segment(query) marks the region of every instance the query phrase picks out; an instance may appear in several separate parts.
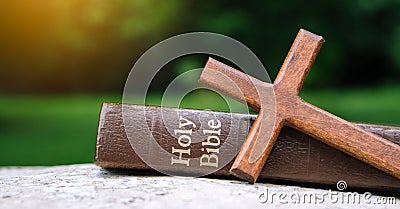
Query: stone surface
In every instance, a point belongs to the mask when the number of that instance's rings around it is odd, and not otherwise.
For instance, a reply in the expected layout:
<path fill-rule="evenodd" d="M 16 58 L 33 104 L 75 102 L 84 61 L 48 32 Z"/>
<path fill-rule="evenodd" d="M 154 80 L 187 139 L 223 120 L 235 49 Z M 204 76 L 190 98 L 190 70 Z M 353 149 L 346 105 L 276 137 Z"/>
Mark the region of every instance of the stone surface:
<path fill-rule="evenodd" d="M 400 208 L 400 199 L 370 195 L 365 195 L 360 193 L 338 192 L 334 191 L 258 183 L 252 185 L 241 181 L 200 178 L 177 177 L 146 175 L 124 171 L 114 171 L 104 170 L 92 164 L 46 167 L 10 167 L 0 168 L 0 208 L 208 208 L 294 208 L 308 208 L 312 206 L 322 208 Z M 316 204 L 313 197 L 319 197 Z M 385 204 L 381 202 L 392 202 Z M 300 199 L 300 203 L 296 203 Z M 306 199 L 306 203 L 302 202 Z"/>

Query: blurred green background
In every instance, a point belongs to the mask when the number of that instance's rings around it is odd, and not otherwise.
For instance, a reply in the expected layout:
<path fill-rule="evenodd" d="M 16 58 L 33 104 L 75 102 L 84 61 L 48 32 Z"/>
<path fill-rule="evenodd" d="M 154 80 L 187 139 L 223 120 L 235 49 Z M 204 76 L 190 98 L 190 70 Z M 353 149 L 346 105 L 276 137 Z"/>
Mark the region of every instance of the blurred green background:
<path fill-rule="evenodd" d="M 270 77 L 274 79 L 299 28 L 304 28 L 323 36 L 326 40 L 301 92 L 301 96 L 307 101 L 351 121 L 400 125 L 400 0 L 315 1 L 269 1 L 255 0 L 248 2 L 233 0 L 165 0 L 67 0 L 5 0 L 0 3 L 0 165 L 49 165 L 93 162 L 93 157 L 99 112 L 102 102 L 121 102 L 122 93 L 125 80 L 131 68 L 140 55 L 153 45 L 164 39 L 184 32 L 203 31 L 217 32 L 237 39 L 253 50 L 268 70 Z M 193 68 L 203 67 L 207 56 L 185 56 L 174 61 L 160 71 L 159 78 L 149 94 L 147 104 L 159 104 L 160 96 L 168 83 L 177 75 Z M 226 106 L 220 102 L 221 98 L 210 92 L 201 92 L 201 101 L 195 91 L 184 99 L 180 106 L 185 107 L 226 110 Z"/>

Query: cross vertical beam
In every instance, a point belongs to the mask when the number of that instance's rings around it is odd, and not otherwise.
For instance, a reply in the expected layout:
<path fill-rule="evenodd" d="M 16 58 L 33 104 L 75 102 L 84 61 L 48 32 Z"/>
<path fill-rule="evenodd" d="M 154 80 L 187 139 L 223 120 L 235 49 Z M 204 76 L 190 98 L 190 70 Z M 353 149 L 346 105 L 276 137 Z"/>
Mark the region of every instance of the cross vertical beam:
<path fill-rule="evenodd" d="M 239 101 L 247 104 L 254 109 L 259 112 L 258 116 L 230 170 L 231 174 L 250 182 L 254 183 L 263 167 L 283 125 L 288 125 L 312 136 L 327 144 L 332 146 L 395 177 L 400 178 L 400 146 L 381 137 L 366 131 L 342 119 L 316 107 L 302 100 L 298 94 L 324 40 L 322 37 L 301 29 L 296 38 L 273 85 L 265 83 L 210 58 L 207 63 L 198 82 L 206 85 Z"/>

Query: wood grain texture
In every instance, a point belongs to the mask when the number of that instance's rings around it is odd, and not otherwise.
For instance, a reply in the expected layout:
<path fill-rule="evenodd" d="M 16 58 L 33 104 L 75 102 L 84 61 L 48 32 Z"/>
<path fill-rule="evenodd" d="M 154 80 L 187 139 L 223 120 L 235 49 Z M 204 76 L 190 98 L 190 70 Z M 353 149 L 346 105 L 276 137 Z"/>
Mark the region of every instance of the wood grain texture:
<path fill-rule="evenodd" d="M 283 184 L 300 184 L 304 186 L 321 187 L 335 189 L 337 180 L 345 180 L 348 185 L 348 190 L 356 189 L 365 192 L 373 192 L 378 191 L 393 194 L 400 191 L 400 180 L 375 168 L 310 136 L 290 127 L 285 126 L 280 133 L 276 142 L 259 177 L 259 182 L 279 182 Z M 131 169 L 135 172 L 142 171 L 152 171 L 153 169 L 144 163 L 132 147 L 126 135 L 122 112 L 122 105 L 114 103 L 104 103 L 101 111 L 96 146 L 95 163 L 104 168 Z M 168 134 L 160 121 L 161 113 L 160 107 L 149 107 L 145 109 L 153 114 L 149 121 L 154 137 L 161 146 L 170 151 L 176 139 Z M 217 112 L 213 112 L 216 118 L 226 123 L 232 120 L 241 121 L 239 126 L 248 128 L 233 127 L 240 130 L 237 135 L 232 135 L 232 140 L 236 140 L 239 149 L 249 131 L 248 121 L 253 124 L 257 115 Z M 400 145 L 400 127 L 387 126 L 370 124 L 354 124 L 365 130 L 383 137 L 395 143 Z M 195 120 L 195 115 L 202 115 L 211 111 L 199 110 L 170 108 L 170 111 L 181 111 L 191 120 Z M 143 108 L 132 104 L 128 111 L 123 111 L 132 122 L 140 120 L 136 115 Z M 211 175 L 215 177 L 226 179 L 229 175 L 229 170 L 232 165 L 233 161 Z M 201 152 L 201 148 L 191 145 L 192 155 L 197 156 Z M 220 134 L 223 141 L 230 131 L 224 128 Z M 194 137 L 195 142 L 203 139 Z M 143 136 L 138 134 L 137 141 Z M 166 120 L 170 120 L 168 114 Z M 172 166 L 168 162 L 166 166 Z"/>
<path fill-rule="evenodd" d="M 362 129 L 346 121 L 303 101 L 298 95 L 306 77 L 324 41 L 322 37 L 301 29 L 298 34 L 285 60 L 273 85 L 265 83 L 242 73 L 213 59 L 209 59 L 198 82 L 206 85 L 239 101 L 245 103 L 259 111 L 258 117 L 243 145 L 230 171 L 234 175 L 252 183 L 256 181 L 283 126 L 287 125 L 299 130 L 315 138 L 381 170 L 400 179 L 400 146 L 385 139 Z M 224 80 L 234 81 L 238 88 L 232 88 L 233 84 L 225 85 Z"/>

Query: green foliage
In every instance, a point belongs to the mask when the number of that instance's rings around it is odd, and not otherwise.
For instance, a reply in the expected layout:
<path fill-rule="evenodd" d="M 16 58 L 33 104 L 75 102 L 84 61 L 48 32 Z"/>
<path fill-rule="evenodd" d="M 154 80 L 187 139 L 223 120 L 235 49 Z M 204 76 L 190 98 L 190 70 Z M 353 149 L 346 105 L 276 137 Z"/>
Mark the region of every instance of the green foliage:
<path fill-rule="evenodd" d="M 190 0 L 174 0 L 162 1 L 154 0 L 110 1 L 88 0 L 43 0 L 39 2 L 28 0 L 8 1 L 0 2 L 0 23 L 2 27 L 0 35 L 0 92 L 4 94 L 0 98 L 0 165 L 47 165 L 92 162 L 97 125 L 101 101 L 120 101 L 119 95 L 123 88 L 125 80 L 133 64 L 143 52 L 163 39 L 182 33 L 196 31 L 207 31 L 221 33 L 237 39 L 252 49 L 264 64 L 273 81 L 299 28 L 304 28 L 325 37 L 326 41 L 306 81 L 301 94 L 304 99 L 333 113 L 352 121 L 393 124 L 400 125 L 400 88 L 398 84 L 400 76 L 400 0 L 383 0 L 291 1 L 287 0 L 275 1 L 254 0 L 248 2 L 236 0 Z M 207 55 L 184 56 L 173 61 L 164 67 L 150 86 L 151 94 L 146 100 L 147 104 L 160 104 L 161 94 L 170 81 L 180 74 L 203 66 Z M 205 91 L 196 91 L 189 94 L 181 103 L 182 107 L 228 111 L 226 102 L 216 94 Z M 197 78 L 187 79 L 188 83 L 196 82 Z M 100 92 L 94 95 L 84 94 L 86 92 Z M 34 93 L 47 93 L 43 97 Z M 108 95 L 103 92 L 114 92 Z M 14 93 L 22 93 L 19 97 Z"/>
<path fill-rule="evenodd" d="M 252 1 L 245 3 L 241 1 L 201 1 L 201 5 L 194 16 L 199 15 L 196 22 L 197 29 L 217 32 L 229 35 L 248 45 L 259 57 L 269 71 L 271 79 L 275 77 L 299 28 L 304 28 L 325 37 L 326 41 L 319 55 L 307 81 L 305 87 L 313 87 L 364 86 L 377 85 L 390 82 L 397 83 L 400 76 L 399 54 L 400 50 L 399 38 L 400 12 L 400 1 L 394 0 L 383 0 L 379 1 L 371 0 L 349 1 L 345 0 L 331 1 L 319 1 L 315 0 L 301 1 Z"/>
<path fill-rule="evenodd" d="M 396 0 L 319 1 L 315 0 L 303 1 L 284 0 L 280 1 L 270 1 L 256 0 L 248 2 L 233 0 L 194 0 L 190 1 L 180 0 L 159 1 L 155 0 L 111 1 L 85 0 L 74 0 L 64 1 L 42 0 L 39 5 L 35 0 L 3 1 L 0 7 L 0 24 L 2 28 L 0 35 L 1 52 L 0 92 L 86 92 L 121 91 L 123 84 L 132 65 L 144 51 L 163 39 L 182 33 L 196 31 L 210 31 L 228 35 L 242 42 L 256 53 L 269 71 L 271 79 L 275 77 L 299 28 L 304 28 L 323 36 L 327 39 L 304 87 L 338 87 L 355 85 L 368 86 L 372 84 L 397 83 L 400 76 L 400 1 Z M 193 64 L 179 64 L 166 66 L 165 79 L 171 79 L 184 68 Z M 153 91 L 162 91 L 161 86 Z"/>
<path fill-rule="evenodd" d="M 115 102 L 121 101 L 118 95 L 81 95 L 59 96 L 13 96 L 1 95 L 0 100 L 0 165 L 50 165 L 92 162 L 93 160 L 99 112 L 102 101 Z M 400 100 L 400 86 L 389 86 L 372 89 L 359 89 L 348 91 L 327 90 L 309 91 L 304 91 L 300 94 L 305 100 L 328 111 L 352 121 L 400 125 L 400 111 L 398 107 Z M 224 100 L 215 93 L 204 91 L 190 93 L 182 102 L 181 107 L 218 110 L 225 111 L 229 110 Z M 156 95 L 149 95 L 147 104 L 160 105 L 160 97 Z"/>
<path fill-rule="evenodd" d="M 92 162 L 95 145 L 95 141 L 101 101 L 121 101 L 118 96 L 102 95 L 87 96 L 83 95 L 59 96 L 18 96 L 2 95 L 0 98 L 0 165 L 50 165 L 74 163 Z"/>

